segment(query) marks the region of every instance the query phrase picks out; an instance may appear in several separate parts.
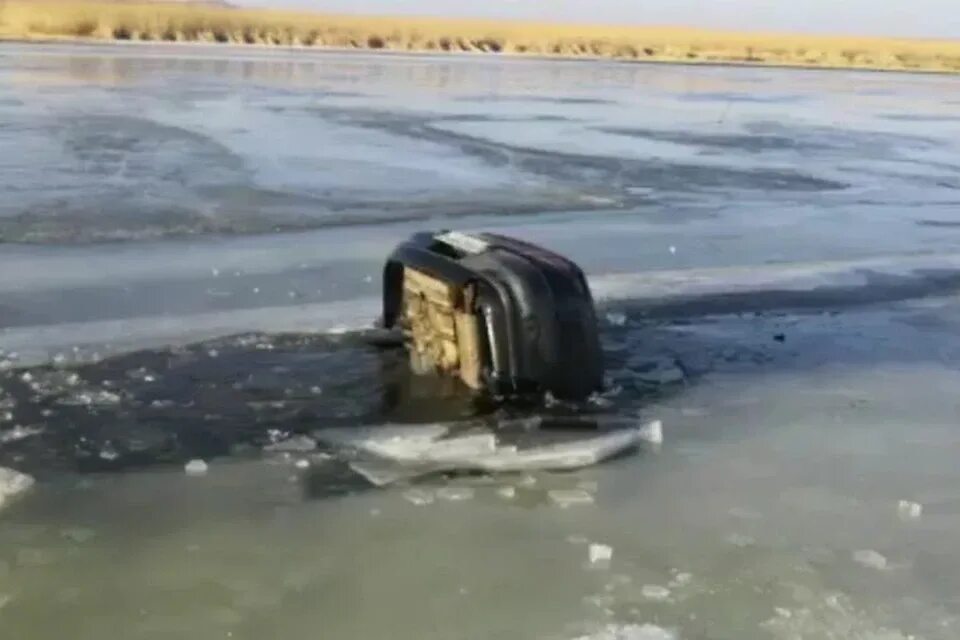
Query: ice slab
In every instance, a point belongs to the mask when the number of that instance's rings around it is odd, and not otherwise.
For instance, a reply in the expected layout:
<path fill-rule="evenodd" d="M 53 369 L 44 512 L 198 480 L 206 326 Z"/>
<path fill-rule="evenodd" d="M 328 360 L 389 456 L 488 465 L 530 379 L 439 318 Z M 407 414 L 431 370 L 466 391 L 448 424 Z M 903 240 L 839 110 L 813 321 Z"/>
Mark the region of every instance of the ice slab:
<path fill-rule="evenodd" d="M 350 463 L 351 468 L 376 486 L 383 486 L 404 479 L 446 471 L 474 471 L 497 473 L 537 470 L 572 470 L 594 465 L 632 450 L 646 442 L 658 444 L 662 441 L 662 427 L 658 420 L 638 426 L 623 427 L 584 438 L 522 448 L 501 443 L 493 431 L 474 431 L 452 436 L 450 426 L 441 424 L 414 426 L 387 425 L 378 427 L 321 429 L 313 433 L 315 439 L 329 446 L 341 449 L 354 458 Z"/>

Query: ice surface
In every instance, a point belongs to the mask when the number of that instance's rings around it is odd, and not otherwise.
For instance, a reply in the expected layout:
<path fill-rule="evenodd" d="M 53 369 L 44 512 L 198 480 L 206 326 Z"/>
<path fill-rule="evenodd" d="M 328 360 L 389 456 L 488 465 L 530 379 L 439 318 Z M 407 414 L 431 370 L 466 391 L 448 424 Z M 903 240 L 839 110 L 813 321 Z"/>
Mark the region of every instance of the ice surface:
<path fill-rule="evenodd" d="M 25 470 L 58 464 L 27 502 L 2 514 L 0 547 L 36 550 L 0 559 L 0 591 L 15 598 L 2 612 L 6 635 L 47 640 L 75 627 L 96 638 L 129 628 L 130 635 L 210 638 L 269 630 L 279 638 L 316 636 L 318 619 L 331 638 L 644 638 L 731 638 L 956 639 L 960 567 L 956 545 L 956 393 L 958 386 L 958 122 L 908 119 L 956 112 L 957 78 L 817 71 L 363 55 L 211 47 L 2 45 L 0 53 L 0 347 L 23 357 L 0 356 L 0 386 L 19 401 L 5 427 L 42 425 L 45 432 L 0 447 L 0 464 Z M 213 481 L 183 492 L 164 465 L 76 478 L 73 433 L 89 436 L 92 462 L 107 439 L 148 426 L 169 437 L 171 461 L 204 456 L 240 432 L 259 445 L 268 426 L 298 434 L 310 420 L 317 426 L 451 420 L 441 401 L 396 407 L 373 366 L 349 388 L 302 373 L 324 367 L 325 347 L 293 350 L 215 345 L 143 353 L 141 349 L 257 330 L 314 333 L 365 326 L 380 314 L 379 269 L 389 250 L 413 231 L 439 226 L 505 232 L 554 249 L 583 265 L 597 301 L 609 365 L 664 356 L 683 364 L 687 384 L 633 386 L 625 374 L 609 412 L 678 418 L 665 452 L 590 470 L 605 498 L 583 509 L 537 508 L 548 490 L 575 485 L 581 475 L 538 474 L 538 486 L 505 500 L 413 507 L 397 492 L 362 491 L 336 464 L 292 477 L 289 465 L 224 464 Z M 8 370 L 56 359 L 59 352 L 90 374 L 110 373 L 120 404 L 63 405 L 33 398 L 46 373 L 25 384 Z M 634 583 L 596 598 L 601 610 L 581 606 L 610 575 L 582 570 L 588 552 L 563 541 L 577 532 L 614 548 Z M 670 607 L 645 602 L 635 585 L 662 584 L 680 593 L 663 569 L 673 566 L 696 575 Z M 127 379 L 112 360 L 88 366 L 89 356 L 130 352 L 159 375 L 147 386 Z M 850 555 L 867 544 L 910 564 L 912 570 L 878 573 L 855 565 Z M 229 385 L 275 364 L 294 365 L 293 381 L 234 393 Z M 895 526 L 900 497 L 923 505 L 922 520 Z M 79 545 L 59 535 L 62 529 L 96 522 L 97 537 Z M 756 545 L 733 549 L 723 541 L 732 530 L 751 535 Z M 607 311 L 629 315 L 623 327 L 603 321 Z M 729 514 L 749 505 L 762 519 Z M 518 446 L 542 444 L 535 429 Z M 345 363 L 368 357 L 351 348 Z M 108 233 L 115 242 L 83 244 Z M 422 489 L 434 501 L 438 482 Z"/>

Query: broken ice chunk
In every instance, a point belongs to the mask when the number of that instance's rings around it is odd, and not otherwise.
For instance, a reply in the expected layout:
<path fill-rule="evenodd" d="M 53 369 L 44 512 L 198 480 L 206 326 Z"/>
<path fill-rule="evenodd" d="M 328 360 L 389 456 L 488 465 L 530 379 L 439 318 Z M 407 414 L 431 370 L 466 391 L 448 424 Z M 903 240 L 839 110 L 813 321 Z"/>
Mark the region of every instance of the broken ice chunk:
<path fill-rule="evenodd" d="M 599 543 L 591 543 L 588 547 L 588 561 L 593 566 L 609 566 L 613 555 L 613 549 L 611 546 Z"/>
<path fill-rule="evenodd" d="M 194 459 L 187 462 L 184 468 L 186 474 L 192 476 L 200 476 L 206 474 L 208 470 L 208 465 L 203 459 Z"/>
<path fill-rule="evenodd" d="M 677 635 L 673 632 L 652 624 L 633 624 L 621 625 L 611 624 L 588 635 L 579 636 L 574 640 L 677 640 Z"/>
<path fill-rule="evenodd" d="M 11 499 L 21 494 L 31 488 L 34 484 L 34 479 L 30 476 L 8 468 L 0 467 L 0 510 Z"/>
<path fill-rule="evenodd" d="M 505 499 L 511 499 L 515 498 L 516 494 L 516 488 L 512 486 L 504 486 L 497 489 L 497 494 L 501 497 Z"/>
<path fill-rule="evenodd" d="M 440 499 L 453 502 L 457 502 L 469 500 L 473 498 L 475 493 L 474 489 L 469 487 L 443 487 L 436 490 L 436 497 Z"/>
<path fill-rule="evenodd" d="M 864 567 L 879 570 L 885 570 L 888 566 L 888 562 L 886 557 L 874 550 L 859 550 L 854 552 L 853 557 L 854 561 Z"/>
<path fill-rule="evenodd" d="M 641 427 L 639 431 L 639 438 L 649 443 L 658 445 L 663 443 L 663 426 L 661 420 L 652 420 Z"/>
<path fill-rule="evenodd" d="M 685 572 L 678 572 L 674 577 L 669 584 L 669 586 L 675 588 L 685 586 L 691 582 L 692 578 L 692 574 Z"/>
<path fill-rule="evenodd" d="M 271 452 L 307 452 L 312 451 L 317 448 L 317 442 L 311 437 L 304 435 L 297 435 L 286 439 L 274 442 L 264 447 L 264 451 Z M 274 436 L 271 432 L 271 440 Z"/>
<path fill-rule="evenodd" d="M 621 312 L 608 312 L 606 315 L 606 319 L 609 324 L 613 326 L 620 327 L 624 326 L 627 321 L 627 317 L 625 313 Z"/>
<path fill-rule="evenodd" d="M 427 491 L 415 488 L 407 490 L 403 493 L 403 497 L 414 505 L 421 506 L 430 504 L 434 502 L 434 495 Z"/>
<path fill-rule="evenodd" d="M 900 500 L 898 503 L 897 512 L 901 520 L 912 520 L 919 519 L 922 514 L 922 505 L 918 503 L 905 500 Z"/>
<path fill-rule="evenodd" d="M 29 426 L 25 427 L 21 425 L 15 425 L 11 430 L 0 431 L 0 444 L 16 442 L 43 433 L 43 428 L 39 427 Z"/>
<path fill-rule="evenodd" d="M 295 468 L 303 470 L 310 468 L 310 461 L 306 459 L 300 459 L 295 462 Z"/>
<path fill-rule="evenodd" d="M 593 495 L 586 491 L 581 489 L 562 490 L 557 489 L 548 491 L 548 496 L 551 501 L 562 508 L 567 508 L 573 506 L 580 505 L 593 504 L 594 500 Z"/>

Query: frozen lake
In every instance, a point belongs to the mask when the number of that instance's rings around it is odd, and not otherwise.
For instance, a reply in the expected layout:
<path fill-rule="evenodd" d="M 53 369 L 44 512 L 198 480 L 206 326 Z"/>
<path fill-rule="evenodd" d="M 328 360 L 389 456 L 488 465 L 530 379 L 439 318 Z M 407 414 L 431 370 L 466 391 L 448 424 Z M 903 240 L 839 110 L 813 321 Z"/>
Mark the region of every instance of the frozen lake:
<path fill-rule="evenodd" d="M 0 46 L 0 465 L 34 474 L 38 483 L 0 512 L 0 638 L 63 638 L 232 638 L 619 640 L 783 639 L 952 640 L 960 636 L 960 263 L 960 78 L 921 75 L 388 55 L 342 55 L 194 46 Z M 337 460 L 316 452 L 264 453 L 272 441 L 326 427 L 435 422 L 500 424 L 558 407 L 493 412 L 450 388 L 408 379 L 400 353 L 376 349 L 360 333 L 378 314 L 379 270 L 389 248 L 417 229 L 492 229 L 541 242 L 583 264 L 600 303 L 610 389 L 603 412 L 664 421 L 664 446 L 577 473 L 428 478 L 375 491 Z M 563 508 L 551 496 L 572 489 L 593 501 Z M 610 564 L 587 562 L 591 543 L 613 547 Z M 208 461 L 206 475 L 188 476 L 183 464 L 196 457 Z M 650 369 L 670 371 L 671 384 L 651 382 Z"/>

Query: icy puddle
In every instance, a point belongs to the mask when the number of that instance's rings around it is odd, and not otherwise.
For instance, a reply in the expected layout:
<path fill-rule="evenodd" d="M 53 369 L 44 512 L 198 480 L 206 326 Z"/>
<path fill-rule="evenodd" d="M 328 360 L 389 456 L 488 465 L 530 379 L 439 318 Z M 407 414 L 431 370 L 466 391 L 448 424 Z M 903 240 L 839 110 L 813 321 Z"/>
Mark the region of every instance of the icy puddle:
<path fill-rule="evenodd" d="M 578 471 L 415 475 L 377 489 L 328 445 L 362 425 L 397 423 L 377 452 L 406 456 L 458 425 L 484 424 L 528 447 L 571 435 L 529 430 L 575 408 L 549 405 L 505 412 L 475 403 L 442 386 L 409 385 L 398 353 L 355 337 L 254 336 L 127 356 L 84 366 L 6 371 L 0 385 L 21 433 L 4 444 L 0 464 L 34 472 L 38 484 L 8 502 L 0 518 L 0 627 L 9 638 L 102 637 L 124 628 L 124 638 L 238 638 L 515 638 L 548 639 L 775 638 L 949 639 L 960 633 L 960 561 L 954 540 L 960 528 L 958 400 L 960 377 L 955 301 L 934 299 L 840 312 L 766 313 L 667 321 L 649 320 L 627 307 L 609 312 L 603 335 L 610 371 L 610 392 L 579 409 L 580 419 L 662 420 L 664 444 Z M 474 453 L 479 441 L 466 436 L 441 452 Z M 43 430 L 32 431 L 31 411 L 47 412 Z"/>

